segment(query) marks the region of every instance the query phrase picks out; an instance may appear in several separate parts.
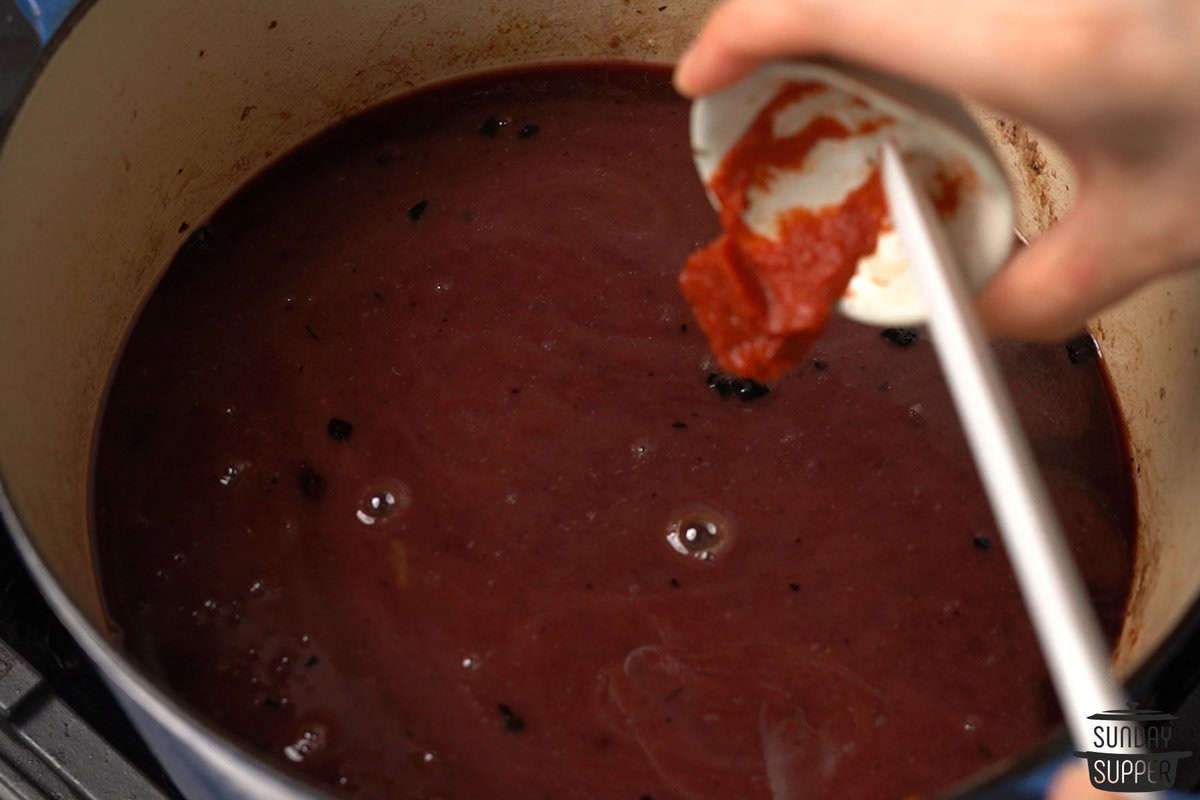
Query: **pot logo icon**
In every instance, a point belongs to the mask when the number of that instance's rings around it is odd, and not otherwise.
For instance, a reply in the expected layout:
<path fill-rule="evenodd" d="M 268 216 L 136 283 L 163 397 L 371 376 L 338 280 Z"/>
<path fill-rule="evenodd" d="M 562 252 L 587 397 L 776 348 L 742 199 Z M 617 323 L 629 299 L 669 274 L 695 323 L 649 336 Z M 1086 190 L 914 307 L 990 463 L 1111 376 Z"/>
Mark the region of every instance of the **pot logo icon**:
<path fill-rule="evenodd" d="M 1076 751 L 1076 756 L 1087 760 L 1090 781 L 1096 789 L 1111 792 L 1147 792 L 1171 789 L 1175 783 L 1178 762 L 1193 752 L 1171 749 L 1174 715 L 1148 709 L 1137 710 L 1131 705 L 1129 709 L 1104 711 L 1088 716 L 1092 722 L 1092 749 L 1084 752 Z"/>

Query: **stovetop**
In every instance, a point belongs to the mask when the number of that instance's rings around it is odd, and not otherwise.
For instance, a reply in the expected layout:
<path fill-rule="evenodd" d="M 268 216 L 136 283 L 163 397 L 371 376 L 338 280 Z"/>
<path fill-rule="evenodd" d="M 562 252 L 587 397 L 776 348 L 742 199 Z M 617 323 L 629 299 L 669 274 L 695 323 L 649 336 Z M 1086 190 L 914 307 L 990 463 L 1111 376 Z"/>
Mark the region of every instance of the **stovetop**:
<path fill-rule="evenodd" d="M 110 798 L 125 797 L 147 800 L 172 796 L 167 779 L 102 682 L 99 675 L 45 603 L 18 558 L 8 534 L 0 524 L 0 800 L 38 800 L 62 797 Z"/>

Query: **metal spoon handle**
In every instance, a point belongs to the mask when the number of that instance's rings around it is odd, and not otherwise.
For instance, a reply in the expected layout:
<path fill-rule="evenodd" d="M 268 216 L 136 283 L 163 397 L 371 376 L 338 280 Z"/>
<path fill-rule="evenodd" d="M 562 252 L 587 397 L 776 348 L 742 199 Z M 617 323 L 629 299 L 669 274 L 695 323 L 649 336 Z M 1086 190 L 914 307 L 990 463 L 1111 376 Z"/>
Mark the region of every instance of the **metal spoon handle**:
<path fill-rule="evenodd" d="M 1075 745 L 1080 750 L 1089 750 L 1087 715 L 1123 706 L 1123 694 L 1108 670 L 1107 648 L 1011 401 L 972 306 L 971 297 L 940 222 L 923 193 L 917 189 L 895 146 L 887 142 L 883 148 L 882 177 L 892 219 L 907 252 L 910 268 L 925 305 L 936 351 L 1014 570 Z"/>

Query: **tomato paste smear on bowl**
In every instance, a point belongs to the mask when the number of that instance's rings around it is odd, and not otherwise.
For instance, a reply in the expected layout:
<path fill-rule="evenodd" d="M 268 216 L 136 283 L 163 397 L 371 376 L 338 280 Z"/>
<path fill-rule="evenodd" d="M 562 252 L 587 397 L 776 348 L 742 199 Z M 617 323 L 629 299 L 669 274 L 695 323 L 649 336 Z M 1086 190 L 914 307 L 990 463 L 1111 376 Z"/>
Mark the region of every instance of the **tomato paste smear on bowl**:
<path fill-rule="evenodd" d="M 280 161 L 205 220 L 188 220 L 192 234 L 140 315 L 116 371 L 99 431 L 94 491 L 96 548 L 103 596 L 126 653 L 177 698 L 232 739 L 291 773 L 342 796 L 383 800 L 783 799 L 931 795 L 1038 742 L 1058 720 L 1049 680 L 929 341 L 910 329 L 884 332 L 836 316 L 798 368 L 767 386 L 720 371 L 677 283 L 680 264 L 720 232 L 688 151 L 688 104 L 673 92 L 666 69 L 579 64 L 492 74 L 420 91 L 338 126 Z M 1118 418 L 1098 359 L 1087 348 L 999 343 L 998 355 L 1102 620 L 1116 634 L 1131 581 L 1132 492 Z"/>
<path fill-rule="evenodd" d="M 846 290 L 860 258 L 874 253 L 880 233 L 890 227 L 879 167 L 873 166 L 865 180 L 837 203 L 820 209 L 794 208 L 776 215 L 774 236 L 753 230 L 743 217 L 750 205 L 751 189 L 767 190 L 781 170 L 803 170 L 816 145 L 826 141 L 869 135 L 895 122 L 881 112 L 850 125 L 833 115 L 819 114 L 798 130 L 781 136 L 776 131 L 779 113 L 806 97 L 828 91 L 828 85 L 817 82 L 789 82 L 765 105 L 738 141 L 729 149 L 707 185 L 718 203 L 723 232 L 715 241 L 691 254 L 679 282 L 722 367 L 738 375 L 763 382 L 774 380 L 798 364 L 827 325 L 833 307 Z M 934 204 L 942 214 L 952 213 L 958 202 L 959 178 L 939 172 L 932 183 Z M 863 100 L 853 97 L 854 104 L 867 107 Z"/>

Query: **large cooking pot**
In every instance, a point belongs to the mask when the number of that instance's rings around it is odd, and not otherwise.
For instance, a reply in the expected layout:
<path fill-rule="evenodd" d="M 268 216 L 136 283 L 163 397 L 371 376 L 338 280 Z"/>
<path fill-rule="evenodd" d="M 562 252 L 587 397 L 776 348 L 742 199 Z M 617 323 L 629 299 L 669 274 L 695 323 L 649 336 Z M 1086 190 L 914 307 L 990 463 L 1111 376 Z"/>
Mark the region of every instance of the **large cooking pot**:
<path fill-rule="evenodd" d="M 313 797 L 316 792 L 286 779 L 201 724 L 126 660 L 108 639 L 89 534 L 89 477 L 97 418 L 108 380 L 131 322 L 186 235 L 254 174 L 291 148 L 340 119 L 424 84 L 482 69 L 565 58 L 671 62 L 694 33 L 710 3 L 699 0 L 444 0 L 436 3 L 398 0 L 166 3 L 155 0 L 103 0 L 75 10 L 53 39 L 0 149 L 0 440 L 1 511 L 33 573 L 58 614 L 97 664 L 174 779 L 189 797 Z M 1157 284 L 1095 320 L 1092 330 L 1101 347 L 1128 425 L 1139 499 L 1140 536 L 1132 598 L 1115 657 L 1115 669 L 1145 690 L 1185 671 L 1196 646 L 1200 587 L 1200 423 L 1200 272 Z M 1033 238 L 1070 204 L 1070 168 L 1038 136 L 1021 126 L 982 111 L 978 114 L 1010 169 L 1019 199 L 1019 231 Z"/>

